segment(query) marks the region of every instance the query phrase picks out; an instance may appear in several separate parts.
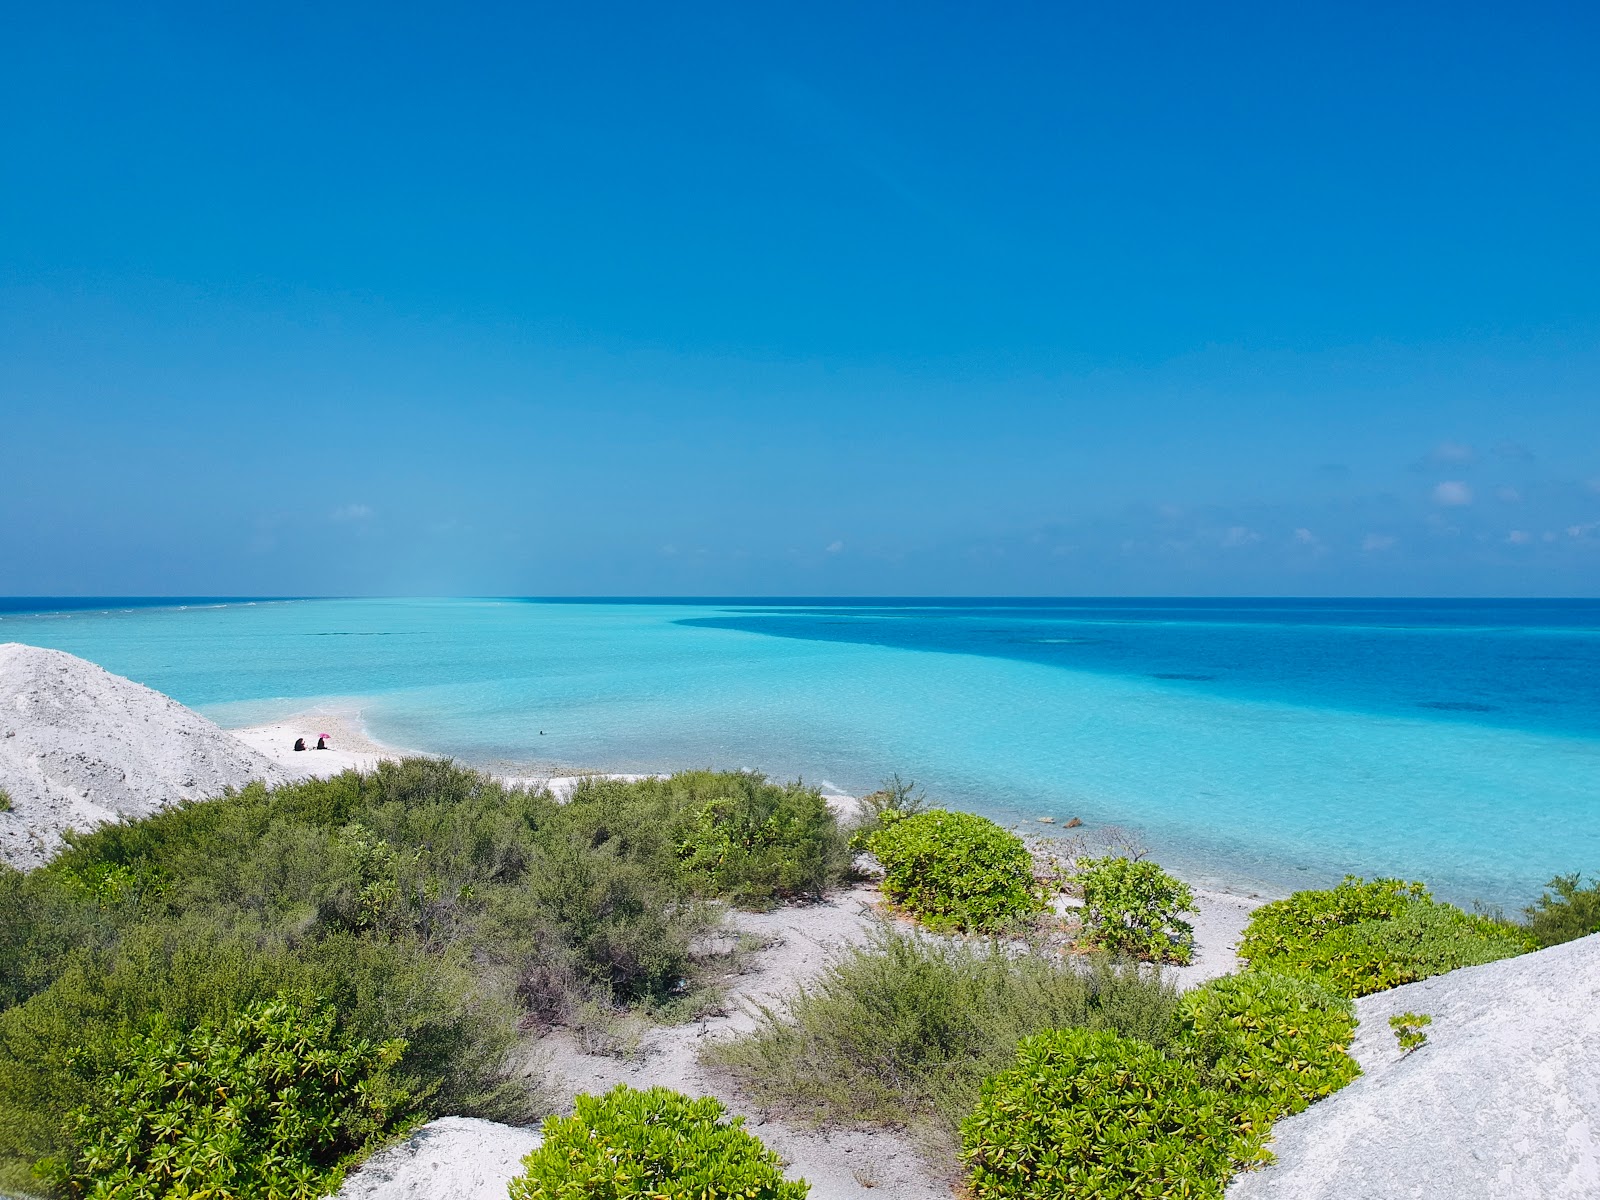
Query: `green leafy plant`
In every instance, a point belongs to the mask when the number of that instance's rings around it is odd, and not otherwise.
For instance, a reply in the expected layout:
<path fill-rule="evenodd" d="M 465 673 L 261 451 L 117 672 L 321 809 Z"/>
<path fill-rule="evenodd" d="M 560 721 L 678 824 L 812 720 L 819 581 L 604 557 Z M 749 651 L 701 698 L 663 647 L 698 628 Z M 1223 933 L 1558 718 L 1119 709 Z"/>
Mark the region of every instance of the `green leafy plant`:
<path fill-rule="evenodd" d="M 1075 880 L 1082 887 L 1084 902 L 1081 941 L 1089 947 L 1156 962 L 1187 963 L 1193 951 L 1194 930 L 1181 914 L 1197 911 L 1190 887 L 1151 862 L 1118 857 L 1078 860 Z"/>
<path fill-rule="evenodd" d="M 883 892 L 891 901 L 902 906 L 933 930 L 998 930 L 1040 913 L 1045 904 L 1033 874 L 1032 861 L 1023 841 L 986 818 L 967 813 L 933 809 L 902 817 L 885 812 L 883 826 L 867 838 L 866 845 L 884 867 Z"/>
<path fill-rule="evenodd" d="M 1233 1172 L 1271 1159 L 1264 1145 L 1273 1121 L 1332 1093 L 1360 1073 L 1346 1050 L 1356 1025 L 1353 1004 L 1307 981 L 1264 971 L 1218 979 L 1182 996 L 1163 1050 L 1146 1042 L 1080 1029 L 1050 1031 L 1022 1041 L 1015 1067 L 984 1084 L 981 1099 L 961 1131 L 975 1196 L 1059 1200 L 1063 1197 L 1221 1197 Z"/>
<path fill-rule="evenodd" d="M 1177 1000 L 1172 986 L 1131 964 L 1115 965 L 1100 957 L 1087 961 L 969 939 L 954 941 L 897 930 L 887 922 L 874 930 L 868 944 L 847 949 L 779 1008 L 765 1011 L 756 1030 L 743 1037 L 711 1044 L 705 1057 L 727 1068 L 763 1106 L 804 1122 L 882 1125 L 908 1129 L 934 1160 L 949 1161 L 957 1141 L 959 1124 L 975 1105 L 983 1079 L 1011 1065 L 1020 1038 L 1049 1028 L 1073 1026 L 1111 1030 L 1158 1044 L 1169 1038 Z"/>
<path fill-rule="evenodd" d="M 1393 1031 L 1400 1049 L 1405 1054 L 1409 1054 L 1419 1048 L 1427 1042 L 1427 1035 L 1423 1030 L 1432 1023 L 1431 1015 L 1407 1012 L 1393 1015 L 1389 1019 L 1389 1025 Z"/>
<path fill-rule="evenodd" d="M 587 779 L 581 782 L 555 819 L 588 846 L 641 866 L 661 881 L 673 880 L 693 895 L 726 899 L 745 907 L 760 908 L 779 900 L 817 898 L 849 874 L 851 857 L 846 833 L 818 791 L 801 783 L 778 784 L 755 772 L 682 771 L 666 779 L 623 780 Z"/>
<path fill-rule="evenodd" d="M 926 810 L 928 806 L 926 793 L 918 788 L 914 780 L 904 780 L 897 772 L 881 782 L 880 788 L 860 798 L 857 814 L 852 824 L 851 849 L 864 850 L 868 838 L 889 820 L 915 815 Z"/>
<path fill-rule="evenodd" d="M 219 1028 L 181 1032 L 161 1031 L 135 1037 L 108 1070 L 99 1071 L 89 1100 L 70 1116 L 71 1154 L 45 1163 L 40 1173 L 68 1196 L 97 1200 L 156 1200 L 161 1197 L 222 1195 L 240 1200 L 308 1200 L 337 1188 L 340 1164 L 395 1129 L 410 1111 L 413 1099 L 390 1075 L 406 1046 L 402 1040 L 375 1044 L 341 1031 L 332 1007 L 304 1008 L 282 999 L 253 1004 Z"/>
<path fill-rule="evenodd" d="M 1238 951 L 1253 966 L 1307 976 L 1346 996 L 1361 996 L 1455 969 L 1511 957 L 1534 947 L 1528 932 L 1433 900 L 1422 884 L 1391 879 L 1370 881 L 1350 876 L 1333 889 L 1299 892 L 1254 911 Z"/>
<path fill-rule="evenodd" d="M 510 1181 L 510 1200 L 581 1200 L 592 1197 L 625 1200 L 803 1200 L 810 1188 L 804 1180 L 785 1181 L 779 1157 L 743 1128 L 743 1117 L 726 1118 L 722 1104 L 710 1096 L 694 1099 L 658 1086 L 642 1092 L 620 1084 L 602 1097 L 578 1095 L 572 1118 L 548 1117 L 543 1126 L 544 1142 L 524 1159 L 524 1174 Z"/>
<path fill-rule="evenodd" d="M 11 796 L 4 788 L 0 788 L 0 813 L 7 813 L 13 810 L 13 802 Z"/>
<path fill-rule="evenodd" d="M 731 784 L 722 795 L 705 802 L 692 811 L 678 850 L 682 866 L 696 890 L 748 906 L 761 906 L 777 899 L 818 898 L 843 876 L 848 840 L 828 804 L 817 791 L 798 784 L 787 787 L 774 786 L 755 774 L 723 777 Z"/>
<path fill-rule="evenodd" d="M 1579 873 L 1555 876 L 1536 903 L 1525 910 L 1528 934 L 1542 947 L 1552 946 L 1600 931 L 1600 879 L 1592 880 L 1590 886 L 1582 888 Z"/>
<path fill-rule="evenodd" d="M 1359 1067 L 1347 1052 L 1357 1024 L 1353 1003 L 1307 980 L 1253 969 L 1240 975 L 1223 976 L 1181 997 L 1174 1048 L 1198 1066 L 1209 1084 L 1228 1096 L 1251 1129 L 1264 1134 L 1270 1123 L 1338 1090 L 1359 1074 Z"/>
<path fill-rule="evenodd" d="M 1060 1200 L 1064 1197 L 1117 1197 L 1129 1200 L 1166 1200 L 1171 1197 L 1219 1198 L 1232 1171 L 1264 1160 L 1261 1135 L 1241 1127 L 1228 1097 L 1206 1083 L 1199 1069 L 1181 1058 L 1167 1057 L 1156 1047 L 1106 1031 L 1053 1030 L 1023 1040 L 1014 1067 L 986 1081 L 975 1110 L 962 1126 L 962 1159 L 968 1169 L 970 1191 L 979 1200 Z"/>

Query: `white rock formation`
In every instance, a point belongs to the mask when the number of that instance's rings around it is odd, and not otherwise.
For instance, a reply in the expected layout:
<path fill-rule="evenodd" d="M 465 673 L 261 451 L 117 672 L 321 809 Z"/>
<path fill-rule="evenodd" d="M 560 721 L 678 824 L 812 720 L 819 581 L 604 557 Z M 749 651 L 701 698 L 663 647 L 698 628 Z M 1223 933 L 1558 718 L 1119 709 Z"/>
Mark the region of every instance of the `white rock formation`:
<path fill-rule="evenodd" d="M 1564 945 L 1397 988 L 1358 1000 L 1360 1025 L 1352 1050 L 1365 1074 L 1338 1093 L 1274 1127 L 1275 1165 L 1234 1179 L 1227 1200 L 1592 1200 L 1600 1195 L 1600 934 Z M 1388 1017 L 1407 1012 L 1430 1015 L 1426 1044 L 1407 1056 L 1400 1053 Z"/>
<path fill-rule="evenodd" d="M 542 1142 L 537 1130 L 519 1128 L 471 1118 L 449 1117 L 430 1122 L 404 1141 L 377 1154 L 348 1177 L 335 1200 L 507 1200 L 509 1180 L 522 1173 L 521 1160 Z"/>
<path fill-rule="evenodd" d="M 14 643 L 0 644 L 0 787 L 10 796 L 11 810 L 0 814 L 0 861 L 23 867 L 40 864 L 59 848 L 64 829 L 86 830 L 108 821 L 145 816 L 179 800 L 215 797 L 254 778 L 276 783 L 288 778 L 281 769 L 219 727 L 170 698 L 70 654 Z"/>

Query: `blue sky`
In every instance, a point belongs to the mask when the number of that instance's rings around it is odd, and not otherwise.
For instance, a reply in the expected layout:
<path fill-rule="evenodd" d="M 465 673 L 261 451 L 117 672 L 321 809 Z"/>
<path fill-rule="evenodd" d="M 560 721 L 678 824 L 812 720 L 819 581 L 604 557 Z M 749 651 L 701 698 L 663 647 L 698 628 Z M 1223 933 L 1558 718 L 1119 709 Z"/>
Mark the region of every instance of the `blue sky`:
<path fill-rule="evenodd" d="M 0 43 L 0 463 L 0 594 L 1600 594 L 1600 10 L 1584 5 L 937 5 L 384 5 L 9 6 Z"/>

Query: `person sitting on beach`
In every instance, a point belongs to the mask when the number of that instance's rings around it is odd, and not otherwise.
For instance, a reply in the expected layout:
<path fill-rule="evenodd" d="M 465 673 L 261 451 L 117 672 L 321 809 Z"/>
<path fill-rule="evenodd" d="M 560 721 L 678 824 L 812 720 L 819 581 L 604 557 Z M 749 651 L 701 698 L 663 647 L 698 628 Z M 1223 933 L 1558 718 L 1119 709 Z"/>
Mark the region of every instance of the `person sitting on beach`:
<path fill-rule="evenodd" d="M 292 749 L 295 751 L 303 751 L 307 750 L 304 738 L 297 738 Z"/>
<path fill-rule="evenodd" d="M 329 749 L 325 741 L 325 737 L 319 736 L 316 744 L 315 749 L 320 750 L 325 750 Z"/>

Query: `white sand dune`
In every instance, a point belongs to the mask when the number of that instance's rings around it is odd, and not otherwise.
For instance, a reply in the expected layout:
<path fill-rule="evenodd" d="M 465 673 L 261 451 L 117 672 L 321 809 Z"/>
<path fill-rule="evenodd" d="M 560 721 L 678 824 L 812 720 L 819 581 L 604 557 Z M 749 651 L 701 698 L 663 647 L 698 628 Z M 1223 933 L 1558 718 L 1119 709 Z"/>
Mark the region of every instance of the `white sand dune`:
<path fill-rule="evenodd" d="M 507 1200 L 509 1180 L 521 1173 L 521 1159 L 541 1143 L 539 1132 L 472 1118 L 448 1117 L 431 1122 L 404 1141 L 377 1154 L 350 1176 L 338 1194 L 338 1200 Z"/>
<path fill-rule="evenodd" d="M 278 783 L 287 777 L 279 768 L 210 721 L 161 694 L 67 653 L 14 643 L 0 644 L 0 788 L 10 795 L 12 811 L 0 814 L 0 860 L 20 868 L 40 864 L 58 849 L 65 829 L 87 830 L 109 821 L 146 816 L 180 800 L 213 797 L 256 778 Z"/>
<path fill-rule="evenodd" d="M 1365 1074 L 1340 1092 L 1274 1127 L 1275 1165 L 1237 1178 L 1227 1192 L 1229 1200 L 1587 1200 L 1600 1196 L 1600 934 L 1536 953 L 1451 973 L 1358 1000 L 1360 1025 L 1352 1050 Z M 1402 1056 L 1387 1019 L 1404 1011 L 1431 1015 L 1427 1045 Z"/>

